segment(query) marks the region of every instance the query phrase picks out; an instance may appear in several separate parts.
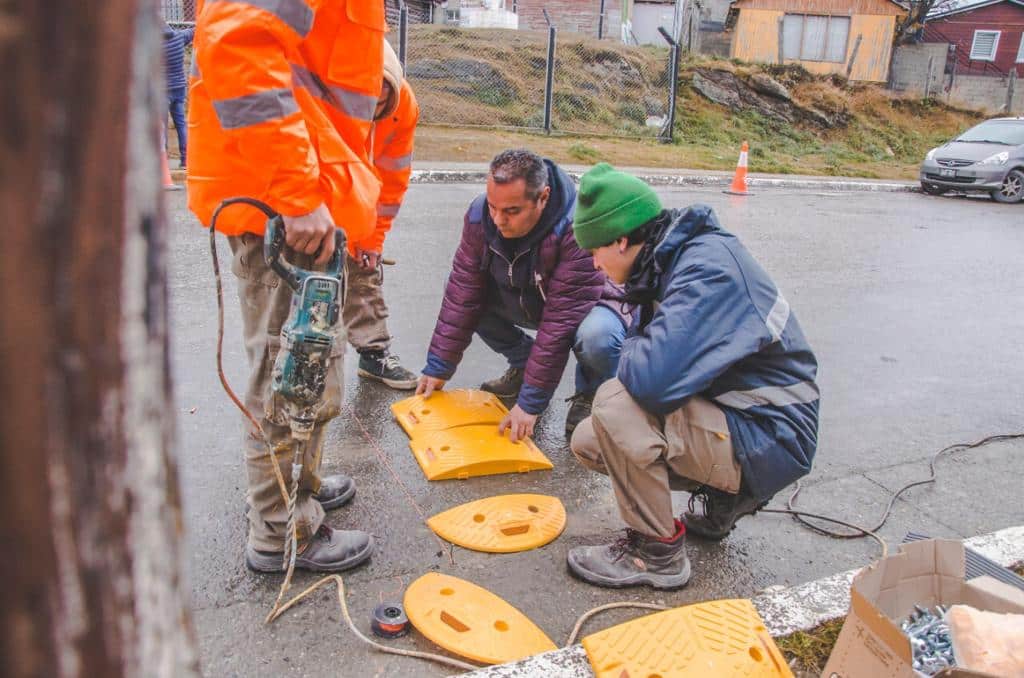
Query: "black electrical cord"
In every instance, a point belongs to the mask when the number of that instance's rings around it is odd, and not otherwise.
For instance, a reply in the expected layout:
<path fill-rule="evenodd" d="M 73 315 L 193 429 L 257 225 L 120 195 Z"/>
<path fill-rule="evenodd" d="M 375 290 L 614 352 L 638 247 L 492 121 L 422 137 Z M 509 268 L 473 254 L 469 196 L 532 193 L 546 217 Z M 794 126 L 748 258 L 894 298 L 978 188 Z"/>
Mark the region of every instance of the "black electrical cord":
<path fill-rule="evenodd" d="M 1023 439 L 1024 433 L 992 435 L 972 443 L 957 443 L 946 447 L 933 454 L 928 461 L 930 474 L 928 478 L 907 483 L 891 494 L 887 505 L 876 525 L 869 529 L 840 519 L 799 510 L 793 506 L 803 486 L 799 480 L 787 501 L 785 509 L 761 509 L 766 513 L 787 514 L 804 526 L 820 534 L 837 539 L 856 539 L 868 536 L 874 538 L 882 547 L 884 557 L 888 552 L 887 544 L 877 533 L 886 524 L 899 497 L 911 488 L 937 482 L 936 463 L 940 456 L 978 448 L 992 443 Z M 840 532 L 811 523 L 808 519 L 824 521 L 850 528 L 856 532 Z"/>

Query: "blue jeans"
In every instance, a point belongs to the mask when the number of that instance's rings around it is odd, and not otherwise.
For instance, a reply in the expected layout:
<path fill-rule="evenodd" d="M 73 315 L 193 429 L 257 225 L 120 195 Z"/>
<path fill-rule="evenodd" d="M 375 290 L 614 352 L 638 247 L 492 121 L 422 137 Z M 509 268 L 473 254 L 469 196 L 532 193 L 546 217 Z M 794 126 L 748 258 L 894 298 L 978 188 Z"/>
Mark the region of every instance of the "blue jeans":
<path fill-rule="evenodd" d="M 177 134 L 180 157 L 182 166 L 186 165 L 187 141 L 187 135 L 185 115 L 185 110 L 186 94 L 187 88 L 183 87 L 179 87 L 168 90 L 167 95 L 169 112 L 173 122 Z"/>
<path fill-rule="evenodd" d="M 593 394 L 603 382 L 615 376 L 626 328 L 621 318 L 611 309 L 598 304 L 585 318 L 576 332 L 573 348 L 577 361 L 575 381 L 576 393 Z M 527 363 L 534 340 L 520 328 L 536 329 L 536 325 L 518 314 L 508 313 L 502 308 L 492 308 L 487 311 L 481 319 L 476 332 L 487 346 L 507 359 L 510 367 L 523 369 Z"/>

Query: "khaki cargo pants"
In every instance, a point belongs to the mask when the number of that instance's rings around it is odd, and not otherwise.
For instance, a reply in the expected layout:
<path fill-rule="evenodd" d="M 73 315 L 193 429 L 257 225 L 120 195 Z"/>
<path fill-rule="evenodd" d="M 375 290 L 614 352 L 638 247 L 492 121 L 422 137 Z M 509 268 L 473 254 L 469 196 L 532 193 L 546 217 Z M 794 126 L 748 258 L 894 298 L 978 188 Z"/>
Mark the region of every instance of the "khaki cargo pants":
<path fill-rule="evenodd" d="M 671 496 L 671 490 L 692 491 L 698 485 L 708 485 L 730 493 L 738 493 L 742 473 L 735 459 L 724 412 L 709 400 L 692 397 L 679 409 L 663 417 L 648 413 L 637 404 L 619 380 L 612 378 L 599 388 L 594 398 L 592 415 L 578 425 L 571 439 L 571 451 L 584 466 L 609 476 L 622 518 L 628 526 L 648 536 L 671 537 L 676 533 Z"/>
<path fill-rule="evenodd" d="M 348 342 L 359 352 L 388 350 L 391 341 L 386 322 L 389 315 L 383 296 L 381 268 L 371 269 L 363 269 L 352 256 L 347 256 L 346 267 L 348 284 L 342 317 L 348 336 Z"/>
<path fill-rule="evenodd" d="M 232 269 L 238 280 L 238 294 L 241 305 L 245 347 L 251 369 L 243 402 L 259 419 L 277 456 L 280 470 L 290 491 L 293 449 L 290 430 L 282 408 L 271 396 L 271 372 L 280 347 L 280 330 L 289 313 L 292 291 L 266 264 L 263 257 L 263 238 L 252 233 L 228 238 L 234 255 Z M 287 506 L 282 498 L 269 453 L 250 423 L 243 417 L 248 493 L 249 542 L 256 550 L 274 552 L 283 551 L 287 525 Z M 319 490 L 323 440 L 327 422 L 339 414 L 342 401 L 344 338 L 340 336 L 335 342 L 324 394 L 325 405 L 305 447 L 296 506 L 296 516 L 300 539 L 306 539 L 318 529 L 324 518 L 323 508 L 312 496 Z M 286 258 L 301 268 L 312 268 L 312 257 L 289 251 Z"/>

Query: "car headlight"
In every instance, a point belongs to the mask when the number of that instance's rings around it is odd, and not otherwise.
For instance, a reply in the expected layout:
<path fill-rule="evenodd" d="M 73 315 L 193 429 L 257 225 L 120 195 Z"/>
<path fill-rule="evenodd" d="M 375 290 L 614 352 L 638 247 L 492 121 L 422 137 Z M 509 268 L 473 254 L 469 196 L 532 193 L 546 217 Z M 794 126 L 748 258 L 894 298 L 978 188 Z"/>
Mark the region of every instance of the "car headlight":
<path fill-rule="evenodd" d="M 934 148 L 927 152 L 925 159 L 926 161 L 930 161 L 934 158 L 935 154 L 938 149 Z"/>
<path fill-rule="evenodd" d="M 979 162 L 978 164 L 985 165 L 1003 165 L 1007 163 L 1009 159 L 1009 153 L 1005 151 L 991 156 Z"/>

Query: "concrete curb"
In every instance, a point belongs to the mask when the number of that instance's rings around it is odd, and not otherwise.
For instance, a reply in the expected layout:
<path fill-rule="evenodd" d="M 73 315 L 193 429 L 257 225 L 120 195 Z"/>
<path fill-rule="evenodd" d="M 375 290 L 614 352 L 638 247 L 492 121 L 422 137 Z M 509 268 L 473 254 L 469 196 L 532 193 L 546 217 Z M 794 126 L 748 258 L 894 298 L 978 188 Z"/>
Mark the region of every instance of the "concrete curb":
<path fill-rule="evenodd" d="M 848 612 L 850 586 L 858 568 L 815 581 L 788 588 L 771 588 L 753 599 L 754 605 L 764 619 L 769 632 L 776 637 L 810 629 L 824 622 L 844 616 Z M 516 662 L 484 668 L 467 674 L 476 678 L 525 678 L 529 676 L 546 676 L 552 678 L 595 678 L 582 645 L 576 645 L 532 657 Z M 1024 561 L 1024 526 L 1019 526 L 964 540 L 965 545 L 1002 566 L 1008 567 Z"/>
<path fill-rule="evenodd" d="M 918 192 L 919 188 L 916 184 L 908 182 L 879 182 L 862 180 L 767 176 L 749 176 L 748 183 L 749 188 L 786 188 L 808 190 L 825 190 L 851 192 Z M 729 186 L 731 182 L 731 175 L 714 174 L 676 174 L 655 172 L 636 174 L 644 181 L 654 186 Z M 483 184 L 486 180 L 487 170 L 436 170 L 429 169 L 412 171 L 411 183 L 431 184 L 436 183 L 470 183 Z M 569 173 L 577 183 L 582 172 L 569 170 Z"/>
<path fill-rule="evenodd" d="M 751 175 L 748 179 L 748 185 L 751 189 L 774 188 L 783 188 L 803 190 L 824 190 L 840 192 L 920 192 L 917 184 L 909 182 L 893 182 L 873 181 L 838 178 L 825 178 L 766 176 Z M 633 172 L 651 186 L 730 186 L 731 174 L 674 173 L 650 171 Z M 484 185 L 487 173 L 485 166 L 479 169 L 436 169 L 414 170 L 410 182 L 414 184 L 451 184 L 466 183 Z M 173 179 L 178 184 L 185 182 L 185 170 L 175 169 L 170 171 Z M 567 170 L 577 183 L 583 171 Z"/>

